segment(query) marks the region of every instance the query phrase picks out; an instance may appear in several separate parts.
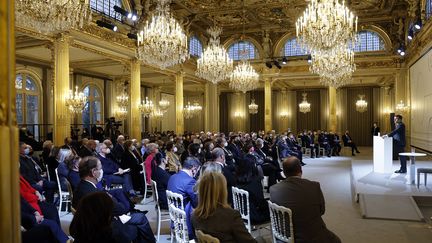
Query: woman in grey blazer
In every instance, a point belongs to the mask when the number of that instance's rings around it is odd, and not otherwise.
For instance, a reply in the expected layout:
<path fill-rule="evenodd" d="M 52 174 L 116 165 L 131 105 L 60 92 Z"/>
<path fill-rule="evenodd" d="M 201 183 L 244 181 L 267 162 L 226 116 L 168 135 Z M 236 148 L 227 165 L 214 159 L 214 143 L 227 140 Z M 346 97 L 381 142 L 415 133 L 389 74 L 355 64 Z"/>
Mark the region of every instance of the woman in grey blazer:
<path fill-rule="evenodd" d="M 240 242 L 244 243 L 253 242 L 257 241 L 250 235 L 245 226 L 239 212 L 231 208 L 227 202 L 227 189 L 225 177 L 220 173 L 212 172 L 202 175 L 198 187 L 198 205 L 192 215 L 192 224 L 196 230 L 200 230 L 217 238 L 224 243 L 231 243 Z"/>

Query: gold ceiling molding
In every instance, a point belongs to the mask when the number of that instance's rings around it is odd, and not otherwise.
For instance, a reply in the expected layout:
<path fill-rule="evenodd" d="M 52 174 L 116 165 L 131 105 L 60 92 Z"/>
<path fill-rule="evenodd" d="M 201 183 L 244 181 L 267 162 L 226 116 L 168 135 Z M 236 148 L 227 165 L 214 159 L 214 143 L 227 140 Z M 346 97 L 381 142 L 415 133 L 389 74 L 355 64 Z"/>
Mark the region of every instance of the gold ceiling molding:
<path fill-rule="evenodd" d="M 88 35 L 92 36 L 104 41 L 108 41 L 130 49 L 136 49 L 136 42 L 126 37 L 126 35 L 114 32 L 110 30 L 106 30 L 100 27 L 93 23 L 90 24 L 86 25 L 80 30 L 83 32 Z"/>
<path fill-rule="evenodd" d="M 51 35 L 43 34 L 37 31 L 19 26 L 15 26 L 15 31 L 19 33 L 21 33 L 28 36 L 33 37 L 37 39 L 43 40 L 47 40 L 53 42 L 55 39 L 55 37 Z"/>
<path fill-rule="evenodd" d="M 92 48 L 85 45 L 79 43 L 75 41 L 75 42 L 72 43 L 71 46 L 84 50 L 101 55 L 113 60 L 119 61 L 121 64 L 125 65 L 129 65 L 131 61 L 130 59 L 118 57 L 118 56 L 110 54 L 107 53 L 96 49 L 97 48 Z"/>

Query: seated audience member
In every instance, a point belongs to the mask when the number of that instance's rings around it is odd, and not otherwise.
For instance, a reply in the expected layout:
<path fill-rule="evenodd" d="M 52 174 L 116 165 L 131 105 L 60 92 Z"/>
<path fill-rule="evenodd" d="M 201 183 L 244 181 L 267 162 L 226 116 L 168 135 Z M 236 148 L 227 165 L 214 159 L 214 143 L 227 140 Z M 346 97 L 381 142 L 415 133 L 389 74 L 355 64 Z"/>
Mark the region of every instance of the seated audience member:
<path fill-rule="evenodd" d="M 42 148 L 42 154 L 41 154 L 44 164 L 47 164 L 47 161 L 49 156 L 51 152 L 51 150 L 54 146 L 51 140 L 47 140 L 43 143 Z"/>
<path fill-rule="evenodd" d="M 159 204 L 161 209 L 168 209 L 168 205 L 166 193 L 167 188 L 169 179 L 171 175 L 166 170 L 167 161 L 166 160 L 161 153 L 157 153 L 154 157 L 154 159 L 155 163 L 153 168 L 152 169 L 152 180 L 154 180 L 157 184 L 157 189 L 159 200 Z"/>
<path fill-rule="evenodd" d="M 248 191 L 249 195 L 250 218 L 252 224 L 258 224 L 266 222 L 270 220 L 268 205 L 267 201 L 264 198 L 263 188 L 260 177 L 259 177 L 257 168 L 255 164 L 255 159 L 252 155 L 247 155 L 237 163 L 237 169 L 236 173 L 237 179 L 237 187 L 244 190 Z"/>
<path fill-rule="evenodd" d="M 331 131 L 330 130 L 328 137 L 329 142 L 332 150 L 332 155 L 335 156 L 340 156 L 341 147 L 340 142 L 340 138 L 338 134 Z"/>
<path fill-rule="evenodd" d="M 109 153 L 110 155 L 110 150 L 103 142 L 97 146 L 96 150 L 98 154 L 98 157 L 101 161 L 104 172 L 103 178 L 106 180 L 107 187 L 109 187 L 113 184 L 121 184 L 124 191 L 131 195 L 135 195 L 132 185 L 132 183 L 130 175 L 118 166 L 115 162 L 108 158 Z"/>
<path fill-rule="evenodd" d="M 62 149 L 67 149 L 71 150 L 71 151 L 74 155 L 78 155 L 78 154 L 75 149 L 72 145 L 72 138 L 68 137 L 67 136 L 64 140 L 64 144 L 65 143 L 61 148 Z"/>
<path fill-rule="evenodd" d="M 140 151 L 143 158 L 144 161 L 147 156 L 147 145 L 149 144 L 150 140 L 148 139 L 142 139 L 141 142 L 141 147 Z"/>
<path fill-rule="evenodd" d="M 182 155 L 185 150 L 185 147 L 183 143 L 184 138 L 182 136 L 178 136 L 176 139 L 175 147 L 177 148 L 177 152 L 174 152 L 178 155 Z"/>
<path fill-rule="evenodd" d="M 225 156 L 225 151 L 221 148 L 217 147 L 212 150 L 212 153 L 213 161 L 221 166 L 222 170 L 222 172 L 226 180 L 228 195 L 228 203 L 232 205 L 232 186 L 236 186 L 236 178 L 234 174 L 231 169 L 227 166 Z"/>
<path fill-rule="evenodd" d="M 352 156 L 355 156 L 354 150 L 355 151 L 358 153 L 360 153 L 355 143 L 353 142 L 348 130 L 347 129 L 345 133 L 342 137 L 343 141 L 345 147 L 351 147 L 352 149 Z"/>
<path fill-rule="evenodd" d="M 192 214 L 192 223 L 194 228 L 219 239 L 220 242 L 231 243 L 240 242 L 244 243 L 251 242 L 256 242 L 248 232 L 242 220 L 239 212 L 231 208 L 227 201 L 227 187 L 225 178 L 222 174 L 213 172 L 203 174 L 198 185 L 199 204 Z"/>
<path fill-rule="evenodd" d="M 327 157 L 331 157 L 331 153 L 332 153 L 330 144 L 328 138 L 328 133 L 326 132 L 320 132 L 318 136 L 318 142 L 320 147 L 324 149 L 327 156 Z"/>
<path fill-rule="evenodd" d="M 60 150 L 61 149 L 57 146 L 53 146 L 49 154 L 47 160 L 46 158 L 45 162 L 48 166 L 48 172 L 52 181 L 55 181 L 55 170 L 58 166 L 59 164 L 58 157 Z"/>
<path fill-rule="evenodd" d="M 292 157 L 288 157 L 283 162 L 283 170 L 287 179 L 275 185 L 270 188 L 270 200 L 274 203 L 291 209 L 293 214 L 293 220 L 295 239 L 296 243 L 307 243 L 311 242 L 330 243 L 339 243 L 341 241 L 334 233 L 327 229 L 325 223 L 321 217 L 325 212 L 325 204 L 323 195 L 319 183 L 302 178 L 302 170 L 299 159 Z"/>
<path fill-rule="evenodd" d="M 181 156 L 181 162 L 184 162 L 187 158 L 192 157 L 197 159 L 200 163 L 200 166 L 204 161 L 204 157 L 201 150 L 201 144 L 195 143 L 190 143 L 187 148 L 188 148 Z"/>
<path fill-rule="evenodd" d="M 224 152 L 225 156 L 225 161 L 230 170 L 233 171 L 235 170 L 234 163 L 235 165 L 235 160 L 233 154 L 226 148 L 228 145 L 228 144 L 225 138 L 221 137 L 216 138 L 215 147 L 221 148 Z"/>
<path fill-rule="evenodd" d="M 117 160 L 116 156 L 115 156 L 113 151 L 114 147 L 111 141 L 112 140 L 107 139 L 102 142 L 107 146 L 107 148 L 111 149 L 110 150 L 110 152 L 107 156 L 107 158 L 111 159 L 113 161 L 119 166 L 120 166 L 120 162 Z"/>
<path fill-rule="evenodd" d="M 144 214 L 136 212 L 130 213 L 129 210 L 131 205 L 125 205 L 125 202 L 120 203 L 115 196 L 110 196 L 114 205 L 112 210 L 113 216 L 119 217 L 118 216 L 128 213 L 130 217 L 128 221 L 123 226 L 121 230 L 127 235 L 128 241 L 141 242 L 155 242 L 155 239 L 150 227 L 148 220 Z M 103 172 L 102 165 L 99 159 L 93 156 L 89 156 L 81 160 L 79 167 L 79 171 L 81 180 L 76 190 L 75 190 L 72 202 L 73 207 L 76 208 L 82 198 L 91 193 L 101 191 L 95 185 L 102 180 Z"/>
<path fill-rule="evenodd" d="M 242 158 L 243 156 L 243 154 L 241 148 L 242 146 L 240 138 L 236 135 L 231 135 L 228 144 L 226 148 L 231 152 L 233 156 L 236 161 Z"/>
<path fill-rule="evenodd" d="M 213 144 L 212 140 L 208 140 L 210 141 L 205 142 L 203 148 L 204 160 L 206 161 L 210 161 L 212 160 L 212 156 L 211 151 L 212 151 L 214 147 L 214 142 Z"/>
<path fill-rule="evenodd" d="M 131 140 L 127 140 L 124 144 L 125 151 L 123 152 L 123 156 L 121 159 L 121 168 L 124 169 L 130 168 L 130 172 L 129 172 L 132 180 L 133 190 L 143 192 L 144 186 L 144 179 L 142 173 L 141 175 L 141 171 L 143 171 L 143 166 L 139 156 L 138 158 L 133 151 L 135 149 Z"/>
<path fill-rule="evenodd" d="M 311 158 L 317 157 L 318 159 L 319 150 L 318 152 L 318 147 L 315 143 L 315 135 L 309 130 L 304 137 L 305 139 L 306 144 L 306 148 L 312 149 L 311 150 Z"/>
<path fill-rule="evenodd" d="M 200 163 L 197 159 L 193 157 L 189 157 L 183 162 L 182 169 L 177 173 L 171 176 L 168 182 L 167 190 L 171 191 L 175 193 L 178 193 L 182 195 L 184 200 L 184 204 L 185 208 L 188 203 L 191 203 L 193 208 L 195 208 L 198 202 L 197 196 L 195 190 L 194 192 L 194 187 L 196 183 L 195 176 L 198 171 L 200 167 Z"/>
<path fill-rule="evenodd" d="M 166 146 L 166 156 L 168 168 L 167 169 L 170 174 L 174 174 L 178 172 L 179 171 L 181 167 L 179 158 L 177 154 L 176 155 L 177 149 L 173 142 L 168 142 Z"/>
<path fill-rule="evenodd" d="M 119 135 L 117 138 L 117 142 L 113 149 L 113 154 L 118 162 L 120 163 L 123 157 L 123 155 L 125 152 L 124 144 L 125 142 L 125 137 L 123 135 Z"/>
<path fill-rule="evenodd" d="M 97 144 L 95 140 L 88 140 L 87 144 L 86 144 L 79 150 L 78 155 L 82 158 L 89 156 L 97 156 L 97 154 L 95 150 Z"/>
<path fill-rule="evenodd" d="M 21 196 L 21 224 L 27 231 L 31 231 L 30 235 L 23 234 L 23 242 L 56 242 L 63 243 L 70 242 L 69 237 L 63 232 L 59 222 L 55 222 L 54 220 L 44 218 L 44 215 L 40 214 L 40 209 L 38 210 L 34 208 Z M 40 228 L 46 228 L 46 231 Z M 28 237 L 32 236 L 32 238 Z"/>
<path fill-rule="evenodd" d="M 113 213 L 114 203 L 108 194 L 103 192 L 95 192 L 89 194 L 81 199 L 80 203 L 78 205 L 74 216 L 70 225 L 69 231 L 74 238 L 74 242 L 79 243 L 101 242 L 112 243 L 125 243 L 130 242 L 127 235 L 121 229 L 123 228 L 122 223 L 118 220 L 113 218 Z"/>
<path fill-rule="evenodd" d="M 56 187 L 56 183 L 52 181 L 49 181 L 41 177 L 41 170 L 39 171 L 37 170 L 38 166 L 40 168 L 32 158 L 27 155 L 30 153 L 30 148 L 27 144 L 20 142 L 19 145 L 20 149 L 19 153 L 20 173 L 26 180 L 30 185 L 41 193 L 44 193 L 48 202 L 52 203 L 54 198 L 54 192 Z"/>
<path fill-rule="evenodd" d="M 258 163 L 262 168 L 264 175 L 269 177 L 268 182 L 268 188 L 273 185 L 276 184 L 276 180 L 279 179 L 283 179 L 280 173 L 282 171 L 279 166 L 279 163 L 272 158 L 272 157 L 267 155 L 262 149 L 264 145 L 264 140 L 260 138 L 259 137 L 256 141 L 256 147 L 255 152 L 258 158 L 259 158 L 258 162 L 262 162 L 262 164 Z"/>
<path fill-rule="evenodd" d="M 80 157 L 76 156 L 75 157 L 72 153 L 61 163 L 59 163 L 58 170 L 58 174 L 62 191 L 68 191 L 67 183 L 66 180 L 69 182 L 73 190 L 77 187 L 80 181 L 79 170 L 79 163 L 81 159 Z"/>
<path fill-rule="evenodd" d="M 153 166 L 155 163 L 154 158 L 157 153 L 159 153 L 159 146 L 155 143 L 151 143 L 147 145 L 147 153 L 148 155 L 144 163 L 146 176 L 146 180 L 147 185 L 151 185 L 150 181 L 152 177 L 152 170 Z"/>

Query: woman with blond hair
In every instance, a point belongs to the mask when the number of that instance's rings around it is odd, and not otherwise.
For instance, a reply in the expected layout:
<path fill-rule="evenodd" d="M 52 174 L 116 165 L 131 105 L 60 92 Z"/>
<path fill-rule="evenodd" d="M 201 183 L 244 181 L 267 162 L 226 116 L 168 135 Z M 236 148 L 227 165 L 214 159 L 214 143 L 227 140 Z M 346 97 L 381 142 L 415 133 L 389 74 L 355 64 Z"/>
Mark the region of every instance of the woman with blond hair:
<path fill-rule="evenodd" d="M 222 173 L 214 172 L 204 173 L 200 179 L 198 187 L 198 205 L 192 215 L 192 224 L 196 230 L 200 230 L 217 238 L 222 242 L 226 243 L 237 242 L 257 242 L 248 232 L 242 220 L 239 212 L 231 208 L 227 202 L 227 187 L 225 178 Z"/>

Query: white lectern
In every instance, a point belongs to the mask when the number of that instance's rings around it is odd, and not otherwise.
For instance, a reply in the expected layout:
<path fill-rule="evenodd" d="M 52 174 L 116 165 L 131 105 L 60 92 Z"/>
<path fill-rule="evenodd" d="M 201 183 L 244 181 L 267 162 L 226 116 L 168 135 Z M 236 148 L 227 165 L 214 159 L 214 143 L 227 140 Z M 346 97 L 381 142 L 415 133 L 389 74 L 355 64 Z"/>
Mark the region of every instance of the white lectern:
<path fill-rule="evenodd" d="M 393 147 L 392 141 L 392 137 L 389 137 L 383 138 L 380 136 L 374 136 L 373 141 L 373 156 L 374 172 L 383 173 L 391 173 L 393 169 L 392 166 L 393 161 L 392 159 Z"/>

